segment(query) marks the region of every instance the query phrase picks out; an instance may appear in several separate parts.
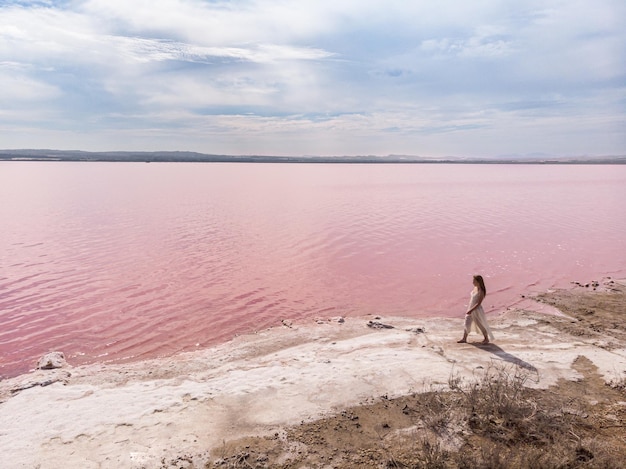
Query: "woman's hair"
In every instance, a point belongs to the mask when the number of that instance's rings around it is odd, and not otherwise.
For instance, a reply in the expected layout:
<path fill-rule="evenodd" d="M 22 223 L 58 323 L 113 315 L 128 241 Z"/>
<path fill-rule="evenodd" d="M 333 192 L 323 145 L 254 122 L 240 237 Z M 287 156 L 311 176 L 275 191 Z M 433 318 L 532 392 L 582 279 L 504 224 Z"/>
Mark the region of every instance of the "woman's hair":
<path fill-rule="evenodd" d="M 482 290 L 484 296 L 486 296 L 486 289 L 483 277 L 480 275 L 474 275 L 473 278 L 478 284 L 480 289 Z"/>

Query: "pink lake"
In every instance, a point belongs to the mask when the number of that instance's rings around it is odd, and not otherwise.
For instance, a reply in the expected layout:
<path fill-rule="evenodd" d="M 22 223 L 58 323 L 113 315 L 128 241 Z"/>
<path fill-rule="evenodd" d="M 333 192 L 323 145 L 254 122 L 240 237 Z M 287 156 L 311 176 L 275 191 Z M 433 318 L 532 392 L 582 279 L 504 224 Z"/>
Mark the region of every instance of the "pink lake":
<path fill-rule="evenodd" d="M 356 316 L 459 317 L 460 328 L 474 273 L 482 273 L 487 285 L 486 311 L 493 314 L 515 305 L 523 294 L 612 276 L 626 278 L 626 165 L 454 165 L 258 164 L 2 162 L 0 170 L 0 375 L 7 377 L 27 371 L 45 351 L 64 350 L 70 363 L 136 360 L 205 347 L 229 340 L 235 335 L 279 325 L 280 320 Z"/>

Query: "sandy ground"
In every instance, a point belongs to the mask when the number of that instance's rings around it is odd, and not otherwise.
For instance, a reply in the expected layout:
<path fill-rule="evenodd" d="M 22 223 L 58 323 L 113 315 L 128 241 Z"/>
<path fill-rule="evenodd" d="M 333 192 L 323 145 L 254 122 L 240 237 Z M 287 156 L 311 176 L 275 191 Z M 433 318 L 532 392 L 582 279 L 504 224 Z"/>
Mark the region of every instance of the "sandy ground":
<path fill-rule="evenodd" d="M 626 337 L 621 332 L 607 335 L 581 320 L 562 315 L 557 309 L 562 301 L 578 304 L 576 289 L 589 292 L 591 287 L 577 286 L 574 292 L 557 292 L 539 298 L 539 302 L 530 299 L 501 314 L 489 318 L 497 341 L 487 346 L 478 345 L 482 337 L 470 335 L 470 344 L 457 344 L 463 319 L 412 319 L 389 317 L 324 318 L 304 323 L 284 321 L 284 325 L 237 339 L 218 347 L 168 358 L 123 365 L 94 365 L 39 371 L 0 382 L 0 466 L 4 468 L 160 468 L 171 454 L 187 454 L 197 468 L 214 458 L 209 451 L 244 436 L 273 434 L 286 426 L 308 422 L 379 396 L 395 397 L 433 389 L 446 389 L 451 377 L 469 379 L 494 363 L 520 367 L 530 373 L 529 386 L 545 389 L 563 379 L 575 382 L 581 375 L 573 365 L 580 355 L 587 358 L 606 382 L 624 379 L 626 371 Z M 624 281 L 603 281 L 597 290 L 624 292 Z M 391 327 L 370 327 L 370 321 Z"/>

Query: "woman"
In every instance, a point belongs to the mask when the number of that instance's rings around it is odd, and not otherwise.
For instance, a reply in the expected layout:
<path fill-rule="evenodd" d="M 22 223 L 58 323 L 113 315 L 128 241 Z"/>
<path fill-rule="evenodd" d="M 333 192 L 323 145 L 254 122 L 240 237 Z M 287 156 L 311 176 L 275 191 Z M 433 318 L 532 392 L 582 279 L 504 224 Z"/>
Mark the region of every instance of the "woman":
<path fill-rule="evenodd" d="M 471 293 L 470 303 L 466 313 L 463 338 L 457 343 L 466 343 L 468 335 L 472 329 L 477 332 L 481 332 L 484 337 L 482 344 L 488 344 L 494 338 L 486 319 L 484 311 L 482 307 L 482 302 L 486 295 L 486 289 L 482 275 L 474 275 L 473 280 L 474 288 Z"/>

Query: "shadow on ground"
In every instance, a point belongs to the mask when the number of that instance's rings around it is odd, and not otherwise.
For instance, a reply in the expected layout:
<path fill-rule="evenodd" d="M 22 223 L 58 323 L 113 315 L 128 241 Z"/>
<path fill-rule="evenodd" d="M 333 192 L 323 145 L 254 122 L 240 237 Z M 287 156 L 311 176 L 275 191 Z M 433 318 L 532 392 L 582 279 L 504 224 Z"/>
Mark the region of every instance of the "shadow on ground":
<path fill-rule="evenodd" d="M 537 372 L 536 367 L 529 363 L 507 352 L 500 347 L 492 343 L 484 345 L 480 343 L 471 343 L 469 344 L 477 348 L 493 354 L 497 357 L 502 360 L 520 367 L 533 372 Z"/>

